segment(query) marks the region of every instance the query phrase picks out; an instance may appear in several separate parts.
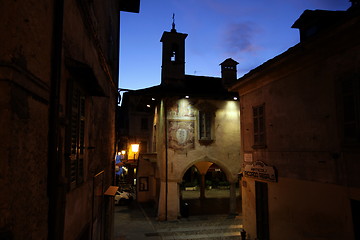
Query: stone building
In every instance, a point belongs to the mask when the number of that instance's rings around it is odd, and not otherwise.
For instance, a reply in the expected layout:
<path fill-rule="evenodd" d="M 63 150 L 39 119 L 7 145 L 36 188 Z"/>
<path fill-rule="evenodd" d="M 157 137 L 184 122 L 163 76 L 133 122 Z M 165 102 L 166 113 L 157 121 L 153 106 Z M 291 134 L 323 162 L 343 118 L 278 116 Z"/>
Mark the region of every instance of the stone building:
<path fill-rule="evenodd" d="M 250 239 L 324 239 L 360 239 L 359 221 L 360 211 L 360 133 L 360 17 L 357 1 L 353 1 L 353 6 L 346 11 L 338 11 L 306 10 L 292 26 L 300 30 L 300 43 L 249 72 L 239 79 L 229 90 L 239 92 L 240 104 L 242 145 L 244 164 L 242 174 L 243 222 Z"/>
<path fill-rule="evenodd" d="M 157 207 L 159 220 L 173 220 L 180 216 L 181 193 L 180 186 L 184 175 L 188 169 L 194 165 L 201 176 L 200 191 L 200 197 L 205 197 L 204 182 L 204 177 L 211 165 L 215 164 L 221 168 L 230 184 L 229 197 L 230 201 L 229 212 L 236 213 L 236 199 L 235 186 L 238 181 L 238 175 L 241 166 L 240 159 L 240 120 L 237 93 L 228 91 L 226 86 L 236 80 L 236 61 L 228 59 L 221 63 L 222 77 L 210 77 L 189 75 L 185 74 L 185 39 L 188 35 L 177 32 L 174 25 L 170 32 L 164 32 L 161 39 L 162 45 L 162 68 L 161 85 L 124 93 L 122 108 L 127 108 L 127 122 L 124 126 L 128 131 L 128 141 L 140 143 L 141 151 L 137 165 L 137 198 L 138 202 L 154 201 Z"/>
<path fill-rule="evenodd" d="M 138 1 L 83 1 L 39 0 L 37 1 L 2 1 L 0 9 L 0 32 L 0 114 L 1 118 L 0 143 L 0 239 L 52 239 L 111 239 L 112 213 L 111 187 L 114 176 L 115 132 L 115 110 L 117 103 L 119 32 L 119 10 L 139 12 Z"/>

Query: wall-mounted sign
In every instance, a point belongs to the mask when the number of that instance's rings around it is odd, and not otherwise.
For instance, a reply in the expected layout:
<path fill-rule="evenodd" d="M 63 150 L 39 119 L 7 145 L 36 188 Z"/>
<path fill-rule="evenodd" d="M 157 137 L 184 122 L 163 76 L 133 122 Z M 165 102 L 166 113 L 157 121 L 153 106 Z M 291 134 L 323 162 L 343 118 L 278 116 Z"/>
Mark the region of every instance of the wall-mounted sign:
<path fill-rule="evenodd" d="M 251 163 L 253 161 L 253 157 L 252 153 L 244 153 L 244 162 Z"/>
<path fill-rule="evenodd" d="M 264 181 L 275 182 L 277 182 L 277 177 L 275 168 L 271 166 L 266 165 L 264 162 L 260 161 L 257 161 L 252 164 L 245 165 L 244 170 L 244 177 L 247 177 L 256 179 Z"/>

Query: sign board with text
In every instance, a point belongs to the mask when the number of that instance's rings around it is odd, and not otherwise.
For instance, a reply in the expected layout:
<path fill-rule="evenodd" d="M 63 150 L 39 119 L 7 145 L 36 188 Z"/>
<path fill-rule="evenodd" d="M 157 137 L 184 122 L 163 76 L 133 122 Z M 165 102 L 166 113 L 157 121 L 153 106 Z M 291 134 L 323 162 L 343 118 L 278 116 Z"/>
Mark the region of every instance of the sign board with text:
<path fill-rule="evenodd" d="M 266 165 L 264 162 L 260 161 L 257 161 L 252 164 L 245 165 L 244 170 L 244 177 L 254 178 L 254 179 L 271 182 L 277 182 L 277 177 L 275 168 L 271 166 Z"/>

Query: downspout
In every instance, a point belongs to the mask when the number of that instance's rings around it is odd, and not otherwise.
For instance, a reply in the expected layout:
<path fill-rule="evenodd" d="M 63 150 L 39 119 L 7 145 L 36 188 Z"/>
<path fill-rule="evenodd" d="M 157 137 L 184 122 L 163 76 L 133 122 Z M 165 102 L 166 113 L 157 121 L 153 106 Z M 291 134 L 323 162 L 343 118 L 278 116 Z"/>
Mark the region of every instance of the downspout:
<path fill-rule="evenodd" d="M 167 221 L 168 207 L 168 135 L 167 130 L 168 132 L 167 125 L 167 111 L 166 100 L 164 103 L 165 125 L 165 152 L 166 164 L 165 169 L 166 173 L 165 192 L 165 221 Z"/>
<path fill-rule="evenodd" d="M 60 183 L 62 164 L 61 150 L 59 119 L 59 105 L 61 78 L 62 52 L 63 30 L 64 8 L 64 0 L 54 0 L 53 11 L 53 24 L 51 57 L 50 92 L 48 134 L 48 164 L 47 187 L 48 201 L 49 199 L 48 210 L 48 240 L 62 240 L 64 232 L 65 205 L 64 201 L 65 197 L 65 190 L 61 182 Z"/>

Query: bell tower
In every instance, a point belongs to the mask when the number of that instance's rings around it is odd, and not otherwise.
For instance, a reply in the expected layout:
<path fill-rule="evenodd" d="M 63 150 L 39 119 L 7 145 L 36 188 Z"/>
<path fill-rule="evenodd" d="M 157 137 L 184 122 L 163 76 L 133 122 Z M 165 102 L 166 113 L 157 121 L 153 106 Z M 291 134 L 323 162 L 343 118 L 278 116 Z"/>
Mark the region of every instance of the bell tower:
<path fill-rule="evenodd" d="M 173 19 L 172 28 L 170 32 L 164 31 L 160 41 L 162 42 L 162 59 L 161 80 L 161 84 L 176 84 L 180 82 L 184 78 L 185 72 L 185 39 L 188 34 L 178 33 L 175 28 L 174 15 L 173 13 Z"/>

